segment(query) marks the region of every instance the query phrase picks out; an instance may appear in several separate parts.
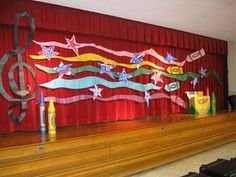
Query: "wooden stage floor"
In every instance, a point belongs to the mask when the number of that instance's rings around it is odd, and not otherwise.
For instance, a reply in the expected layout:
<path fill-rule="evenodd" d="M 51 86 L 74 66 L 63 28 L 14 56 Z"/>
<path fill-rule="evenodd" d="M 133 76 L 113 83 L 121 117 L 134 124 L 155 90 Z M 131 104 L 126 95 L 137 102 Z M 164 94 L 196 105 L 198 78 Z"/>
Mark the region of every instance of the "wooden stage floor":
<path fill-rule="evenodd" d="M 56 138 L 52 139 L 47 135 L 43 137 L 37 132 L 17 132 L 5 135 L 0 135 L 0 176 L 82 176 L 89 177 L 100 176 L 104 177 L 117 176 L 126 176 L 165 164 L 218 146 L 231 142 L 236 140 L 236 112 L 221 111 L 214 115 L 175 114 L 147 117 L 133 120 L 94 124 L 75 127 L 57 128 L 57 134 Z"/>
<path fill-rule="evenodd" d="M 0 148 L 4 148 L 9 147 L 23 145 L 38 143 L 42 143 L 60 140 L 73 138 L 86 136 L 104 133 L 114 132 L 118 131 L 122 131 L 147 127 L 154 125 L 158 127 L 163 125 L 170 124 L 182 121 L 191 121 L 196 119 L 203 118 L 211 117 L 211 114 L 207 115 L 203 115 L 185 114 L 178 113 L 174 114 L 170 114 L 158 116 L 148 116 L 143 118 L 139 118 L 131 120 L 119 121 L 93 124 L 89 125 L 74 126 L 61 128 L 57 128 L 56 139 L 50 139 L 48 135 L 41 136 L 39 132 L 24 132 L 22 131 L 9 134 L 4 134 L 0 135 Z M 231 111 L 223 110 L 218 112 L 214 115 L 222 115 L 230 113 Z"/>

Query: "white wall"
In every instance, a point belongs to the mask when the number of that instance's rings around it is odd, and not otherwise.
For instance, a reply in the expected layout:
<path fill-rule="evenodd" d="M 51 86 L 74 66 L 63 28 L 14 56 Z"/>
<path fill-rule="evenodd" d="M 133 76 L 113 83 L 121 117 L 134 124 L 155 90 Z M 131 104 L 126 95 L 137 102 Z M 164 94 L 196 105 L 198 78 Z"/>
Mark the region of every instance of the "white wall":
<path fill-rule="evenodd" d="M 233 95 L 232 94 L 236 95 L 236 41 L 228 41 L 228 77 L 229 95 Z"/>

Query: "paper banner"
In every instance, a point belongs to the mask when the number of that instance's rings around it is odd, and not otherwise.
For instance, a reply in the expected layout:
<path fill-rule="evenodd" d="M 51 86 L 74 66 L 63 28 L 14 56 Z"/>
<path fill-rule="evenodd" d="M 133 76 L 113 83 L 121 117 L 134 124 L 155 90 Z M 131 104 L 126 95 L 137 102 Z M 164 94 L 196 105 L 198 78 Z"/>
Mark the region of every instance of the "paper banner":
<path fill-rule="evenodd" d="M 180 75 L 178 75 L 166 73 L 156 69 L 150 69 L 150 70 L 145 68 L 141 68 L 139 69 L 134 71 L 134 72 L 128 74 L 132 75 L 132 77 L 136 77 L 142 75 L 142 74 L 149 75 L 155 73 L 160 73 L 166 77 L 175 79 L 180 81 L 184 81 L 186 80 L 190 77 L 198 77 L 202 76 L 200 74 L 196 74 L 192 72 L 188 72 L 184 74 Z M 70 70 L 72 74 L 74 74 L 86 71 L 97 73 L 101 72 L 100 71 L 100 69 L 96 67 L 90 65 L 86 65 L 78 68 L 71 68 Z M 47 73 L 51 74 L 55 74 L 57 72 L 52 68 L 51 68 L 37 64 L 35 64 L 36 67 L 41 70 Z M 119 73 L 117 72 L 112 72 L 113 76 L 119 78 Z M 210 75 L 208 74 L 204 75 L 206 76 Z"/>
<path fill-rule="evenodd" d="M 129 84 L 126 84 L 126 83 L 122 81 L 118 82 L 111 82 L 99 77 L 89 76 L 90 77 L 86 77 L 79 79 L 65 80 L 67 79 L 55 79 L 46 83 L 40 84 L 40 86 L 41 86 L 52 89 L 60 88 L 77 89 L 82 89 L 91 87 L 99 84 L 105 86 L 109 88 L 117 88 L 124 87 L 139 91 L 143 92 L 146 91 L 153 89 L 155 90 L 159 90 L 162 88 L 155 85 L 151 83 L 147 84 L 143 84 L 130 81 L 129 80 Z"/>
<path fill-rule="evenodd" d="M 99 45 L 97 45 L 93 43 L 76 43 L 76 48 L 91 47 L 92 47 L 105 51 L 105 52 L 113 54 L 117 56 L 122 56 L 133 57 L 133 53 L 132 52 L 122 51 L 115 51 L 104 47 Z M 39 45 L 49 46 L 53 46 L 63 48 L 68 49 L 67 44 L 60 43 L 55 41 L 45 42 L 38 42 L 34 40 L 33 42 Z M 73 35 L 72 39 L 74 37 Z"/>
<path fill-rule="evenodd" d="M 44 100 L 47 102 L 49 102 L 52 98 L 53 102 L 61 104 L 69 104 L 75 102 L 89 99 L 93 99 L 93 96 L 91 95 L 76 95 L 78 96 L 74 96 L 66 98 L 49 97 L 45 97 Z M 107 101 L 124 100 L 129 100 L 137 102 L 142 103 L 146 102 L 145 98 L 137 95 L 116 95 L 106 98 L 97 97 L 96 100 L 107 102 Z M 177 96 L 173 95 L 169 96 L 167 94 L 163 93 L 157 93 L 150 96 L 150 100 L 165 98 L 167 99 L 171 99 L 171 101 L 182 107 L 186 109 L 188 108 L 187 103 Z"/>
<path fill-rule="evenodd" d="M 187 62 L 191 62 L 200 58 L 205 55 L 205 53 L 204 49 L 202 49 L 191 54 L 187 56 L 185 60 L 181 62 L 173 61 L 168 62 L 164 57 L 160 55 L 153 49 L 149 49 L 138 53 L 139 56 L 141 54 L 153 56 L 154 57 L 163 63 L 168 64 L 180 66 L 183 66 L 187 60 Z M 74 48 L 79 49 L 77 48 L 88 47 L 93 47 L 99 49 L 117 56 L 125 56 L 131 58 L 134 56 L 133 52 L 123 51 L 115 51 L 93 43 L 80 43 L 74 42 Z M 41 45 L 48 46 L 54 46 L 62 48 L 68 49 L 68 45 L 54 41 L 46 42 L 41 42 L 33 41 L 37 44 L 41 46 Z M 76 51 L 75 53 L 78 55 L 78 54 Z M 74 36 L 71 38 L 75 38 Z M 72 39 L 71 40 L 72 42 Z M 75 49 L 74 50 L 75 52 Z"/>
<path fill-rule="evenodd" d="M 171 74 L 164 72 L 154 69 L 150 69 L 150 70 L 143 68 L 141 68 L 137 70 L 134 72 L 130 74 L 134 76 L 132 77 L 140 76 L 138 75 L 144 74 L 148 75 L 156 72 L 159 73 L 160 73 L 166 77 L 175 79 L 180 81 L 184 81 L 188 79 L 190 77 L 198 77 L 201 75 L 197 74 L 196 74 L 192 72 L 188 72 L 184 74 L 180 75 Z"/>
<path fill-rule="evenodd" d="M 136 64 L 131 64 L 119 63 L 113 60 L 109 59 L 106 58 L 96 54 L 91 53 L 87 53 L 79 56 L 73 57 L 51 56 L 53 57 L 50 58 L 56 58 L 67 61 L 73 62 L 77 62 L 94 61 L 99 61 L 108 64 L 116 66 L 120 66 L 132 69 L 136 68 Z M 156 64 L 153 63 L 148 61 L 144 61 L 139 65 L 142 66 L 147 65 L 152 67 L 156 69 L 163 70 L 164 70 L 164 68 L 156 65 Z M 40 60 L 46 59 L 46 57 L 42 55 L 30 55 L 30 58 Z"/>

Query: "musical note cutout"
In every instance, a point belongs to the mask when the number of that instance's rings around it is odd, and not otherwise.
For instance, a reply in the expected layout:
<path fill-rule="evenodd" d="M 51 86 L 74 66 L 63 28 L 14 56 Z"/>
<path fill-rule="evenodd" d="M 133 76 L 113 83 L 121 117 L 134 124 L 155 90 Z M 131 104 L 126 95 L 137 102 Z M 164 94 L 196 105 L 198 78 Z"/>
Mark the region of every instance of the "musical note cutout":
<path fill-rule="evenodd" d="M 33 17 L 30 13 L 26 12 L 20 12 L 16 14 L 16 18 L 14 26 L 14 38 L 15 50 L 12 50 L 8 52 L 4 55 L 0 61 L 0 92 L 4 98 L 10 102 L 12 102 L 9 107 L 8 110 L 8 114 L 14 122 L 18 123 L 22 122 L 26 114 L 27 108 L 27 102 L 35 98 L 37 94 L 38 90 L 38 83 L 33 69 L 30 65 L 23 61 L 23 59 L 22 55 L 26 50 L 29 46 L 34 36 L 35 28 L 35 21 Z M 22 17 L 26 17 L 30 19 L 30 29 L 29 34 L 27 38 L 25 46 L 21 49 L 20 50 L 19 44 L 18 33 L 18 29 L 19 19 Z M 6 62 L 13 56 L 17 56 L 17 60 L 9 69 L 8 76 L 9 80 L 9 84 L 12 91 L 18 97 L 14 98 L 9 94 L 7 92 L 4 87 L 3 82 L 3 69 Z M 29 85 L 25 86 L 24 68 L 25 68 L 29 71 L 32 76 L 34 80 L 35 89 L 32 91 L 30 86 Z M 19 87 L 17 84 L 14 78 L 14 72 L 15 68 L 18 73 L 19 81 Z M 13 109 L 20 106 L 20 112 L 18 116 L 13 112 Z"/>

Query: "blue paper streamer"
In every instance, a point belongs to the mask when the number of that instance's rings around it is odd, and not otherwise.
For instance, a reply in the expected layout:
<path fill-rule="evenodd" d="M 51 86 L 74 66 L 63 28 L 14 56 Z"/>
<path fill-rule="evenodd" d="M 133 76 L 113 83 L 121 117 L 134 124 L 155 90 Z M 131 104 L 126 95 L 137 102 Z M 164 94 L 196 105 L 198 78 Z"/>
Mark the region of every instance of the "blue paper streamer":
<path fill-rule="evenodd" d="M 90 77 L 86 77 L 79 79 L 74 79 L 70 80 L 62 79 L 55 79 L 51 81 L 40 85 L 41 86 L 52 89 L 60 88 L 77 89 L 82 89 L 91 87 L 99 84 L 105 86 L 109 88 L 117 88 L 124 87 L 139 91 L 143 92 L 146 91 L 153 89 L 156 90 L 160 90 L 161 88 L 151 83 L 147 84 L 142 84 L 130 81 L 129 80 L 129 84 L 127 84 L 122 81 L 118 82 L 114 82 L 108 81 L 99 77 L 89 76 Z"/>

